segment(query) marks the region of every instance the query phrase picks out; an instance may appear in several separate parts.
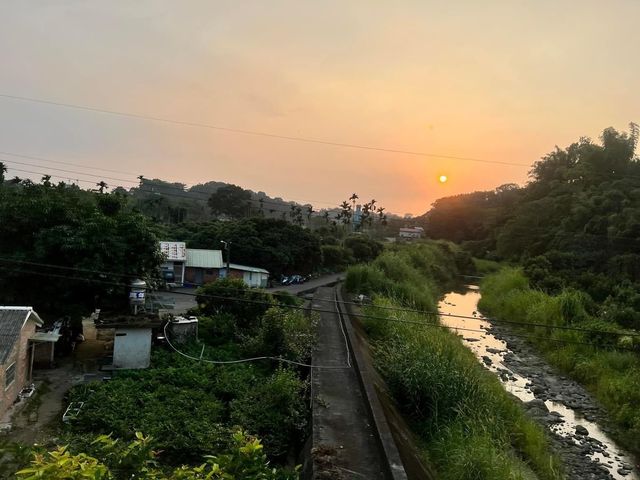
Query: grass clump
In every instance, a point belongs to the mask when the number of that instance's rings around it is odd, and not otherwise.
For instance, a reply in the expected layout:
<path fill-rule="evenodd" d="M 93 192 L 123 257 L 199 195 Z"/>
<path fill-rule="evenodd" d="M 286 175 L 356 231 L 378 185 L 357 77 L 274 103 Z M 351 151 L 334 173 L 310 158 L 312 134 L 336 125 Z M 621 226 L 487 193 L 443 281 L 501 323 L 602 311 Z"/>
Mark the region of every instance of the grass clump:
<path fill-rule="evenodd" d="M 518 401 L 508 394 L 494 375 L 485 370 L 455 334 L 440 327 L 435 316 L 426 318 L 418 313 L 393 311 L 382 307 L 397 306 L 427 306 L 434 311 L 439 290 L 454 282 L 459 272 L 469 273 L 471 261 L 454 246 L 440 242 L 426 242 L 422 244 L 397 247 L 386 252 L 370 264 L 354 267 L 348 271 L 347 286 L 351 291 L 375 296 L 373 304 L 364 310 L 374 318 L 367 318 L 364 325 L 371 343 L 376 367 L 384 378 L 392 395 L 423 443 L 424 451 L 442 479 L 470 480 L 481 479 L 527 479 L 532 469 L 540 479 L 562 479 L 558 459 L 551 453 L 545 431 L 527 417 Z"/>
<path fill-rule="evenodd" d="M 548 361 L 559 368 L 586 387 L 608 411 L 611 419 L 618 430 L 616 436 L 635 456 L 640 453 L 640 359 L 636 352 L 614 349 L 618 347 L 628 349 L 639 348 L 637 337 L 555 329 L 529 326 L 524 328 Z M 613 323 L 604 321 L 596 316 L 592 300 L 585 294 L 575 290 L 567 289 L 554 296 L 531 288 L 523 272 L 516 268 L 507 268 L 485 278 L 481 284 L 482 297 L 479 306 L 482 311 L 499 319 L 555 326 L 572 326 L 592 330 L 629 333 Z"/>

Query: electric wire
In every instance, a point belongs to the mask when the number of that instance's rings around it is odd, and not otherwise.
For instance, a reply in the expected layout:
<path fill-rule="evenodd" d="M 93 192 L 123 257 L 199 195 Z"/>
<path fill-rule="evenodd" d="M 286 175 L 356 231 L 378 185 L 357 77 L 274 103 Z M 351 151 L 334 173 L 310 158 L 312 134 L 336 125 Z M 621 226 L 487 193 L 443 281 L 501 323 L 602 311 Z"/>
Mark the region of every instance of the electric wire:
<path fill-rule="evenodd" d="M 267 302 L 235 297 L 206 294 L 201 295 L 184 292 L 173 292 L 176 294 L 181 294 L 206 298 L 245 303 L 257 304 L 274 307 L 296 310 L 307 310 L 320 313 L 336 313 L 332 310 L 315 308 L 307 308 L 303 306 Z M 11 271 L 32 274 L 41 276 L 103 284 L 121 287 L 128 287 L 128 284 L 107 281 L 87 278 L 25 270 L 14 269 Z M 350 316 L 358 318 L 362 318 L 374 320 L 380 320 L 419 325 L 429 327 L 442 328 L 449 329 L 450 327 L 431 322 L 416 321 L 391 317 L 384 317 L 375 315 L 351 313 Z M 589 346 L 595 348 L 610 348 L 616 350 L 623 350 L 637 353 L 635 349 L 616 346 L 604 346 L 594 343 L 573 341 L 562 339 L 551 339 L 547 337 L 537 337 L 526 335 L 522 338 L 541 339 L 547 339 L 559 343 L 569 343 Z M 463 327 L 455 327 L 457 330 L 478 333 L 486 333 L 485 330 L 474 329 Z M 472 317 L 468 318 L 478 321 L 483 319 Z M 0 269 L 10 270 L 1 265 Z M 553 328 L 553 326 L 543 325 L 546 328 Z M 429 313 L 429 315 L 435 316 L 435 314 Z"/>
<path fill-rule="evenodd" d="M 0 93 L 0 98 L 24 102 L 28 102 L 98 113 L 184 126 L 208 129 L 224 132 L 263 137 L 296 142 L 315 144 L 344 148 L 423 157 L 436 158 L 512 166 L 523 167 L 531 167 L 530 164 L 492 160 L 479 158 L 438 154 L 430 152 L 425 152 L 365 145 L 319 139 L 315 138 L 287 135 L 215 125 L 200 122 L 176 120 L 163 117 L 100 108 L 83 105 L 53 101 L 28 97 Z"/>
<path fill-rule="evenodd" d="M 77 177 L 83 175 L 92 177 L 103 180 L 113 180 L 125 183 L 124 187 L 127 187 L 135 192 L 128 192 L 129 196 L 136 192 L 140 192 L 186 199 L 193 201 L 198 201 L 206 203 L 213 191 L 196 190 L 194 186 L 187 189 L 174 185 L 166 184 L 154 184 L 154 180 L 148 180 L 147 183 L 142 183 L 132 180 L 126 180 L 108 176 L 91 174 L 90 173 L 33 164 L 0 158 L 0 162 L 2 162 L 12 170 L 37 175 L 89 183 L 94 185 L 98 185 L 94 180 Z M 249 199 L 248 202 L 253 207 L 261 205 L 273 205 L 281 208 L 279 209 L 268 209 L 281 212 L 290 212 L 291 207 L 307 207 L 312 205 L 312 202 L 291 200 L 278 201 L 265 199 L 259 197 Z M 24 170 L 24 169 L 13 167 L 12 164 L 29 166 L 73 174 L 73 177 L 53 174 L 43 171 Z M 335 205 L 334 209 L 340 207 L 336 204 L 327 202 L 322 202 L 314 201 L 313 203 L 321 203 L 329 205 Z M 176 190 L 176 194 L 171 192 L 165 190 Z M 200 195 L 200 198 L 193 195 Z"/>
<path fill-rule="evenodd" d="M 532 238 L 532 232 L 539 232 L 546 234 L 552 240 L 558 239 L 585 240 L 581 237 L 602 238 L 609 240 L 617 240 L 634 244 L 640 243 L 640 238 L 618 235 L 613 235 L 584 232 L 550 232 L 548 228 L 538 227 L 528 227 L 527 232 L 520 232 L 510 233 L 509 237 Z M 174 185 L 159 185 L 145 184 L 137 187 L 134 181 L 127 181 L 132 185 L 128 186 L 138 192 L 181 198 L 196 201 L 206 202 L 212 193 L 192 189 L 186 190 Z M 252 208 L 256 206 L 252 204 L 261 204 L 274 205 L 281 208 L 268 209 L 270 212 L 291 213 L 291 207 L 305 207 L 311 205 L 310 201 L 304 204 L 294 200 L 281 202 L 255 198 L 249 200 Z M 39 172 L 11 167 L 12 170 L 44 176 L 49 176 L 64 179 L 73 179 L 77 181 L 97 185 L 94 180 L 77 177 L 75 178 L 67 176 L 51 174 L 44 172 Z M 113 179 L 117 178 L 90 174 L 71 170 L 43 167 L 76 175 L 88 175 L 96 178 Z M 0 158 L 0 161 L 8 163 L 18 163 L 29 166 L 38 166 L 22 162 L 17 162 Z M 174 193 L 163 191 L 167 189 L 175 189 L 180 193 Z M 196 198 L 192 195 L 202 195 L 202 198 Z M 329 204 L 331 202 L 314 202 Z M 336 209 L 341 207 L 335 205 Z M 312 212 L 317 214 L 317 210 Z M 159 191 L 154 190 L 156 187 Z"/>
<path fill-rule="evenodd" d="M 538 232 L 547 233 L 551 239 L 559 239 L 585 240 L 581 237 L 602 238 L 609 240 L 616 240 L 636 244 L 640 243 L 640 238 L 616 235 L 600 234 L 584 232 L 550 232 L 549 229 L 540 227 L 536 228 L 530 227 L 527 232 L 509 234 L 510 237 L 528 238 L 532 238 L 531 232 Z M 182 193 L 173 193 L 161 191 L 155 191 L 154 188 L 158 188 L 161 190 L 174 188 L 179 189 L 179 187 L 168 185 L 159 185 L 156 187 L 152 185 L 146 185 L 146 188 L 133 186 L 130 188 L 134 188 L 139 192 L 175 197 L 196 201 L 206 202 L 212 192 L 208 192 L 193 190 L 180 190 Z M 291 207 L 298 206 L 306 207 L 309 203 L 304 204 L 294 201 L 286 201 L 280 202 L 269 200 L 251 199 L 249 202 L 275 205 L 281 208 L 268 209 L 270 212 L 291 213 Z M 27 170 L 19 169 L 11 167 L 12 170 L 34 174 L 38 175 L 64 179 L 68 179 L 71 177 Z M 88 183 L 94 185 L 98 185 L 94 180 L 79 178 L 75 178 L 76 181 Z M 90 175 L 83 172 L 78 172 L 69 170 L 57 169 L 65 172 L 82 175 Z M 206 198 L 194 198 L 191 194 L 198 194 L 206 196 Z M 96 175 L 91 175 L 97 178 L 112 178 Z M 9 164 L 14 161 L 8 160 Z M 334 208 L 341 208 L 337 206 Z"/>
<path fill-rule="evenodd" d="M 378 309 L 412 313 L 435 316 L 443 316 L 454 318 L 473 320 L 482 320 L 498 324 L 502 323 L 521 326 L 538 327 L 560 330 L 580 332 L 590 334 L 598 334 L 621 336 L 640 337 L 640 333 L 628 332 L 619 332 L 589 329 L 566 325 L 552 325 L 533 322 L 512 321 L 483 316 L 472 316 L 455 314 L 439 311 L 430 311 L 406 307 L 395 307 L 380 305 L 364 305 L 360 302 L 340 301 L 336 297 L 335 304 L 362 306 Z M 107 276 L 116 276 L 137 279 L 138 275 L 76 267 L 72 267 L 0 257 L 0 263 L 14 263 L 40 267 L 99 274 Z M 260 289 L 251 289 L 250 292 L 261 295 L 276 297 L 288 297 L 289 293 L 270 292 Z M 231 297 L 205 295 L 189 292 L 182 292 L 174 291 L 173 294 L 205 298 L 209 297 L 222 299 Z M 232 287 L 217 287 L 223 290 L 238 292 Z M 260 302 L 267 305 L 267 302 Z"/>

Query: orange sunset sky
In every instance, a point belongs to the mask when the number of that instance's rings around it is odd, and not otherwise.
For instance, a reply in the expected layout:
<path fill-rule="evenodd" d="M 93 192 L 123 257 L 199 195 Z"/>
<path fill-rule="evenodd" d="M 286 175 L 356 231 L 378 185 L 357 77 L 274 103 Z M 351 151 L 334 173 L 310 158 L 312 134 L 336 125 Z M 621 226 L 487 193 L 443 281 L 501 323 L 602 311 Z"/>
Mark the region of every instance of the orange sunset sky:
<path fill-rule="evenodd" d="M 598 1 L 299 1 L 57 1 L 7 1 L 0 2 L 0 153 L 0 160 L 9 166 L 9 175 L 39 177 L 23 170 L 98 181 L 81 174 L 102 174 L 130 182 L 105 179 L 109 185 L 134 185 L 137 174 L 190 183 L 218 180 L 321 207 L 335 205 L 355 191 L 364 199 L 374 198 L 392 212 L 422 214 L 437 197 L 526 181 L 530 164 L 558 145 L 563 147 L 583 136 L 597 137 L 606 126 L 626 130 L 629 121 L 640 121 L 639 1 Z M 191 122 L 337 142 L 521 164 L 504 165 L 363 150 L 274 139 L 77 110 L 10 99 L 1 95 L 21 96 Z M 82 167 L 18 157 L 9 153 L 74 163 Z M 97 171 L 95 167 L 120 171 L 116 174 Z M 440 174 L 448 177 L 446 184 L 438 181 Z"/>

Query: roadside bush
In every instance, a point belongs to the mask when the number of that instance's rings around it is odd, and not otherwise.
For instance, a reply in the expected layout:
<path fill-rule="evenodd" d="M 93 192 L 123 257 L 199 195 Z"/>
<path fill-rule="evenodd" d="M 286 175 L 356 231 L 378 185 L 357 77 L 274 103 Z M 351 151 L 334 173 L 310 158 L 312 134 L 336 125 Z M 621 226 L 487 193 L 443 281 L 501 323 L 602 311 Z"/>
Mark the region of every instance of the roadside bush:
<path fill-rule="evenodd" d="M 344 245 L 350 252 L 356 262 L 361 263 L 365 263 L 374 260 L 377 256 L 381 254 L 384 248 L 383 244 L 379 242 L 361 235 L 347 237 L 344 241 Z"/>
<path fill-rule="evenodd" d="M 228 313 L 223 313 L 211 316 L 198 316 L 198 336 L 200 340 L 211 346 L 218 346 L 233 340 L 236 333 L 236 322 L 235 317 Z"/>
<path fill-rule="evenodd" d="M 322 259 L 322 263 L 324 267 L 330 270 L 340 270 L 353 261 L 352 260 L 351 251 L 337 245 L 321 245 Z"/>
<path fill-rule="evenodd" d="M 254 432 L 265 440 L 265 451 L 272 457 L 283 457 L 287 455 L 294 445 L 302 443 L 304 439 L 303 433 L 307 424 L 307 412 L 305 402 L 305 394 L 306 384 L 300 380 L 292 370 L 280 369 L 270 377 L 231 402 L 230 406 L 231 420 L 233 424 L 241 425 L 249 431 Z"/>
<path fill-rule="evenodd" d="M 260 318 L 274 302 L 273 297 L 261 291 L 249 288 L 241 279 L 225 278 L 204 285 L 198 289 L 196 299 L 199 306 L 199 312 L 207 316 L 214 316 L 220 314 L 229 314 L 235 318 L 237 327 L 240 331 L 249 331 L 258 324 Z"/>

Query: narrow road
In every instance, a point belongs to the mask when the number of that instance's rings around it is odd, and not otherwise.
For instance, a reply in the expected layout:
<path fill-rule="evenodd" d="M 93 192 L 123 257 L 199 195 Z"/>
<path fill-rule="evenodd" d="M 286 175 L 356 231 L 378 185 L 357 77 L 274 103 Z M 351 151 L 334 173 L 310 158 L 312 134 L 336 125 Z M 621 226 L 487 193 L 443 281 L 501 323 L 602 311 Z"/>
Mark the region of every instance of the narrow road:
<path fill-rule="evenodd" d="M 331 366 L 331 369 L 313 369 L 312 380 L 313 421 L 312 454 L 314 462 L 313 479 L 388 479 L 384 457 L 377 439 L 370 415 L 348 348 L 345 331 L 336 309 L 335 289 L 322 287 L 316 291 L 311 306 L 324 310 L 330 310 L 336 313 L 321 313 L 318 328 L 318 344 L 313 356 L 313 364 L 320 366 Z"/>
<path fill-rule="evenodd" d="M 320 287 L 333 285 L 340 281 L 345 276 L 343 272 L 334 274 L 327 275 L 310 280 L 302 284 L 283 286 L 278 286 L 271 288 L 265 290 L 269 292 L 285 291 L 295 295 L 306 292 L 312 291 Z"/>

